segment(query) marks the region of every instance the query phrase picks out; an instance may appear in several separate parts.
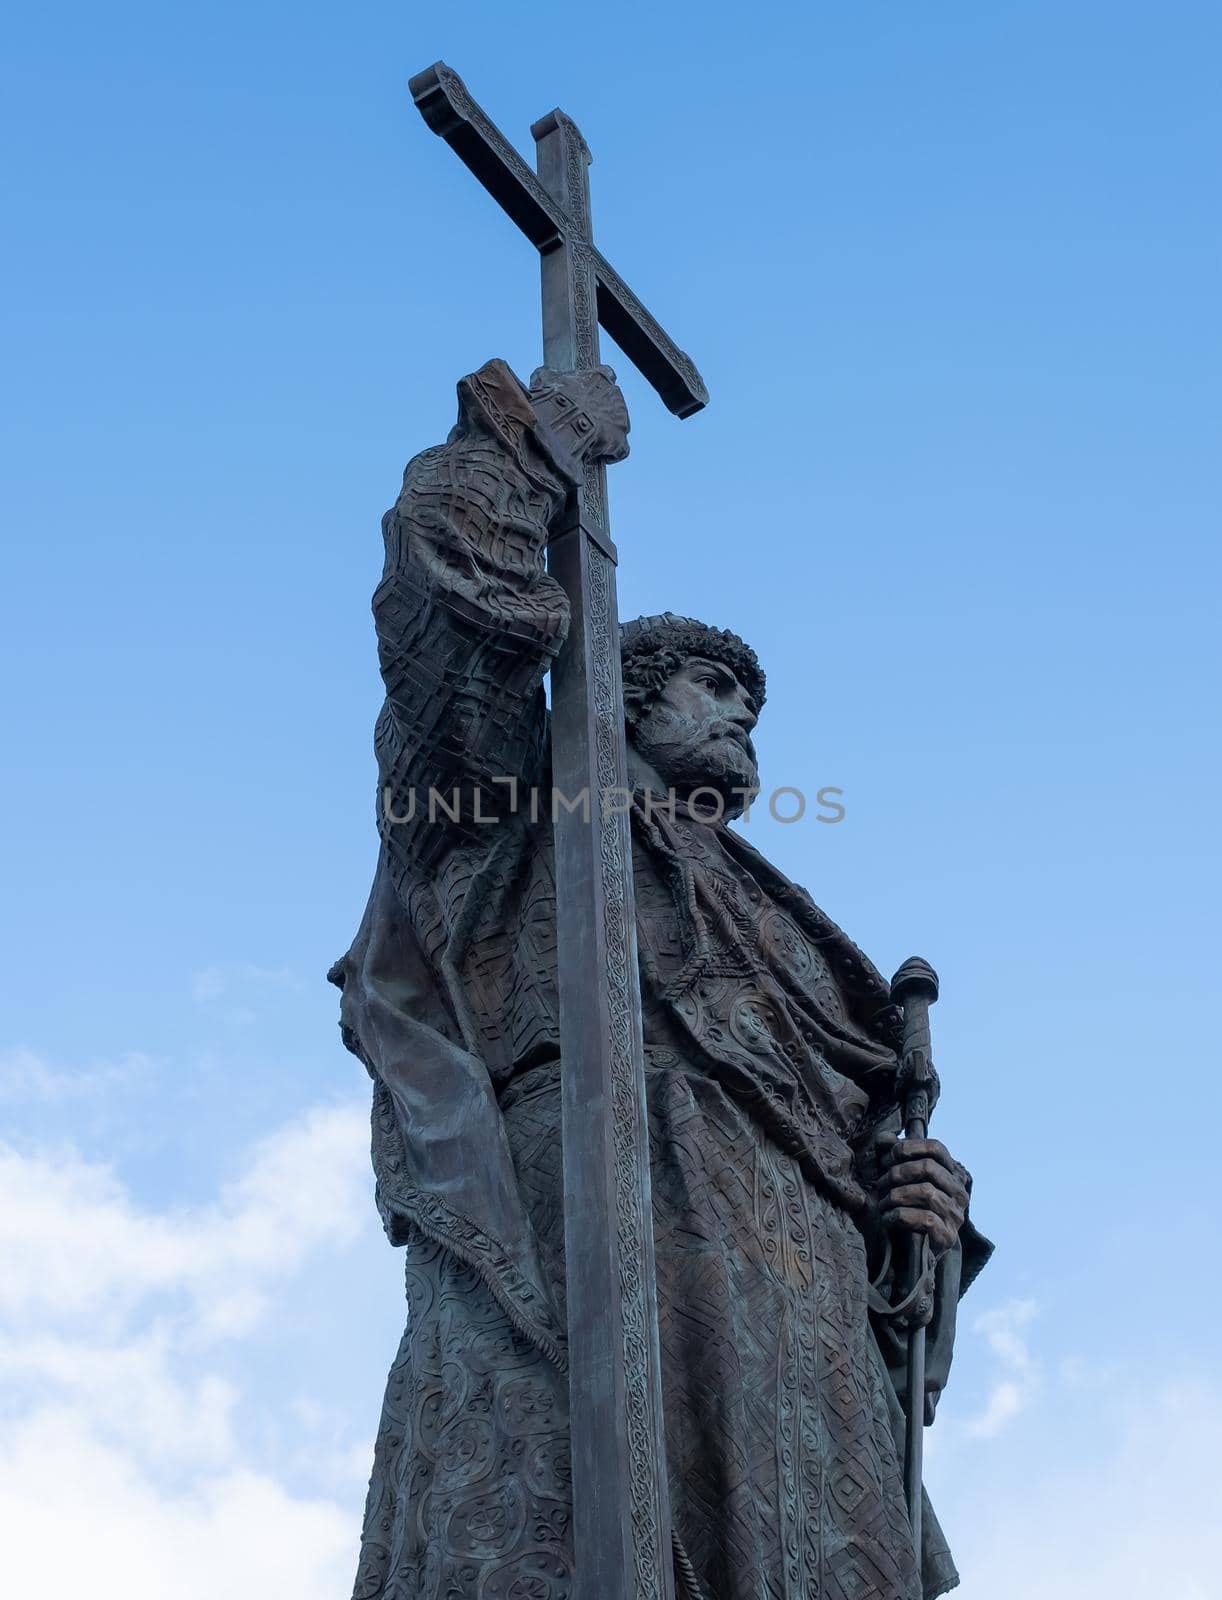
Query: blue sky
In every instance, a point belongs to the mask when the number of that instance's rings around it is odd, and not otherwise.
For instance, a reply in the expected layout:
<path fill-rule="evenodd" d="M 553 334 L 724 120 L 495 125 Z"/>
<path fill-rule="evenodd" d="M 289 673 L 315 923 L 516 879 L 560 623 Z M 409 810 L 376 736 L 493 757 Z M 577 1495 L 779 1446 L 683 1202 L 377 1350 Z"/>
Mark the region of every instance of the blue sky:
<path fill-rule="evenodd" d="M 612 17 L 555 4 L 328 8 L 257 1 L 204 8 L 41 6 L 10 23 L 2 96 L 8 158 L 3 489 L 9 527 L 3 605 L 6 926 L 0 976 L 0 1317 L 0 1513 L 10 1569 L 45 1593 L 192 1600 L 241 1584 L 324 1600 L 348 1581 L 383 1377 L 402 1327 L 401 1261 L 380 1238 L 366 1170 L 363 1075 L 340 1049 L 325 971 L 355 930 L 374 863 L 372 725 L 380 693 L 367 603 L 381 564 L 378 525 L 407 457 L 449 428 L 455 379 L 494 354 L 526 374 L 539 360 L 534 253 L 410 106 L 407 76 L 443 56 L 521 149 L 534 119 L 559 102 L 592 143 L 595 226 L 604 250 L 700 365 L 714 398 L 706 413 L 680 425 L 609 346 L 633 411 L 633 458 L 611 474 L 623 614 L 676 608 L 737 629 L 758 646 L 771 680 L 759 741 L 766 783 L 844 789 L 843 824 L 752 822 L 750 834 L 889 970 L 919 951 L 943 974 L 935 1037 L 945 1089 L 936 1129 L 977 1175 L 976 1214 L 1000 1250 L 967 1303 L 953 1384 L 930 1438 L 930 1479 L 964 1571 L 964 1600 L 1216 1594 L 1221 1389 L 1206 1337 L 1221 1309 L 1216 1283 L 1217 639 L 1220 402 L 1218 10 L 1204 3 L 694 5 L 617 6 Z"/>

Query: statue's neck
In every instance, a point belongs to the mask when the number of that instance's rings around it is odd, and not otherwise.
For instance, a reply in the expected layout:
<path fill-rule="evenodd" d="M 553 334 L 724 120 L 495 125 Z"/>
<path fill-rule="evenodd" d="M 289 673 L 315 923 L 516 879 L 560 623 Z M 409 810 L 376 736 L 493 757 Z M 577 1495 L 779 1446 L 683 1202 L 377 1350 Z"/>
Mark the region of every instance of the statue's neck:
<path fill-rule="evenodd" d="M 650 790 L 660 795 L 666 794 L 668 786 L 654 767 L 640 753 L 630 741 L 627 745 L 627 771 L 629 787 L 635 790 L 639 789 Z"/>
<path fill-rule="evenodd" d="M 689 791 L 681 787 L 673 790 L 657 770 L 629 741 L 627 745 L 627 771 L 629 787 L 636 791 L 650 791 L 659 797 L 669 814 L 688 815 L 695 821 L 731 821 L 740 815 L 742 808 L 740 802 L 727 803 L 716 813 L 708 812 L 707 805 L 688 812 L 686 806 Z"/>

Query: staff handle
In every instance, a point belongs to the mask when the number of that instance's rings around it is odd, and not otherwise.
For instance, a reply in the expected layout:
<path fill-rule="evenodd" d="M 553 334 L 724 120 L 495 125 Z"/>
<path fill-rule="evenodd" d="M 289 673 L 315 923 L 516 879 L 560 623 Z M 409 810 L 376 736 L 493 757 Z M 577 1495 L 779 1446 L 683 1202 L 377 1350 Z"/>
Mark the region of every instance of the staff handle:
<path fill-rule="evenodd" d="M 920 957 L 906 960 L 892 979 L 891 998 L 903 1008 L 904 1022 L 900 1077 L 903 1090 L 904 1139 L 927 1138 L 934 1079 L 930 1044 L 929 1006 L 938 999 L 939 987 L 936 971 Z M 929 1297 L 921 1296 L 912 1310 L 914 1322 L 908 1329 L 904 1480 L 906 1498 L 918 1568 L 922 1559 L 922 1524 L 923 1432 L 926 1410 L 925 1391 L 926 1323 L 933 1308 Z M 913 1290 L 925 1280 L 930 1268 L 930 1243 L 924 1234 L 913 1234 L 909 1244 L 909 1289 Z"/>

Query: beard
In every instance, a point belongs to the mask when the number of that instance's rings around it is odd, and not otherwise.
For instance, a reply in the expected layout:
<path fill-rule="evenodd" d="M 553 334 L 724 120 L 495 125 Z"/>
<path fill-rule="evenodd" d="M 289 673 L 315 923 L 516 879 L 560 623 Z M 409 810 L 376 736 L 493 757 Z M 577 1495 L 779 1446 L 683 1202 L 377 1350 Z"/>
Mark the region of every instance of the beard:
<path fill-rule="evenodd" d="M 630 733 L 630 741 L 641 756 L 679 797 L 685 797 L 702 788 L 712 789 L 723 801 L 726 815 L 735 816 L 743 809 L 744 799 L 741 790 L 758 788 L 758 768 L 753 744 L 742 725 L 719 718 L 705 722 L 682 716 L 667 707 L 655 707 Z"/>

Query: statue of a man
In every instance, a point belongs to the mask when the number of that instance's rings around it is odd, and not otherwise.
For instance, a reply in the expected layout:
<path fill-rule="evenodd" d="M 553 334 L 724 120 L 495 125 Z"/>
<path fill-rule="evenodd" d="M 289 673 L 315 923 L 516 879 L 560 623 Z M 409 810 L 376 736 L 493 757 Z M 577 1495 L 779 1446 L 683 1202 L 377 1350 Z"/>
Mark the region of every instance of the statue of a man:
<path fill-rule="evenodd" d="M 379 1207 L 392 1242 L 406 1244 L 407 1327 L 389 1378 L 367 1506 L 355 1600 L 561 1600 L 571 1590 L 555 901 L 546 670 L 567 636 L 567 602 L 544 568 L 544 543 L 578 471 L 549 422 L 557 405 L 585 414 L 584 455 L 615 461 L 627 453 L 628 416 L 611 374 L 536 374 L 529 390 L 496 360 L 459 384 L 460 417 L 446 444 L 416 456 L 383 526 L 387 560 L 373 601 L 386 699 L 377 727 L 381 853 L 364 923 L 331 977 L 342 987 L 342 1033 L 373 1077 L 373 1153 Z M 897 1144 L 897 1012 L 876 969 L 820 909 L 728 826 L 758 782 L 752 737 L 766 685 L 756 653 L 734 634 L 669 614 L 625 624 L 622 634 L 668 1474 L 681 1600 L 930 1600 L 957 1581 L 938 1523 L 926 1507 L 924 1550 L 915 1554 L 903 1495 L 900 1337 L 875 1311 L 870 1285 L 894 1233 L 924 1232 L 939 1261 L 928 1365 L 932 1407 L 949 1365 L 957 1301 L 990 1251 L 967 1219 L 969 1176 L 937 1142 Z"/>

